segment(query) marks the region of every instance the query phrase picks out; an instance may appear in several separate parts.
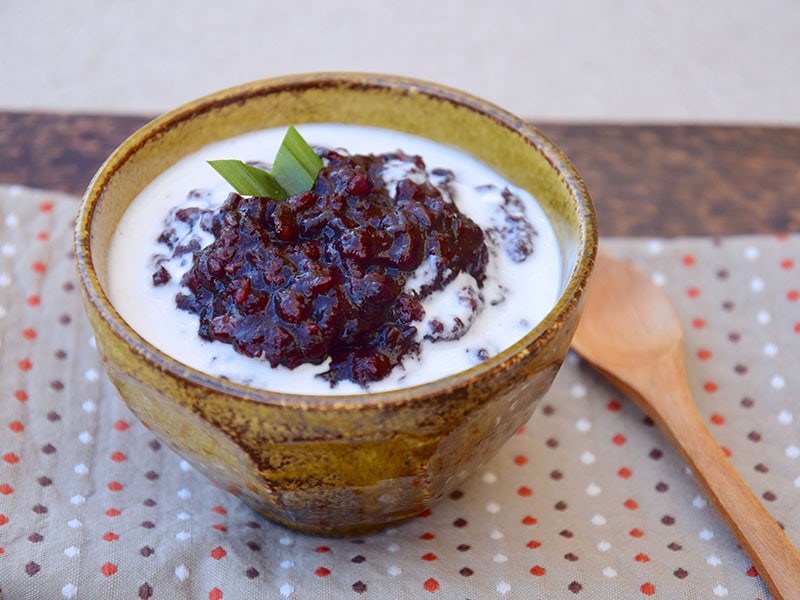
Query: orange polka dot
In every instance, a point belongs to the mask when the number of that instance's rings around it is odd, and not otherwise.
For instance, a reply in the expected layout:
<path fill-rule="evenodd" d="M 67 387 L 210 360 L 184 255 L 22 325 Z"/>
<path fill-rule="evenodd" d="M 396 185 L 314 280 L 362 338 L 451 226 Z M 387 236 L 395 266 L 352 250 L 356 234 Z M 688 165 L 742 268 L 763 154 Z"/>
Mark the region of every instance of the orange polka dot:
<path fill-rule="evenodd" d="M 796 302 L 800 297 L 800 290 L 795 289 L 791 289 L 787 294 L 787 299 L 792 302 Z"/>
<path fill-rule="evenodd" d="M 533 493 L 533 492 L 529 487 L 525 486 L 521 486 L 517 491 L 518 495 L 524 497 L 530 497 Z"/>
<path fill-rule="evenodd" d="M 702 348 L 697 351 L 697 358 L 703 361 L 709 360 L 712 356 L 712 354 L 710 350 L 703 348 Z"/>
<path fill-rule="evenodd" d="M 26 358 L 19 361 L 18 364 L 19 369 L 25 372 L 29 371 L 32 369 L 33 365 L 31 361 Z"/>
<path fill-rule="evenodd" d="M 9 495 L 13 493 L 14 491 L 12 487 L 8 484 L 4 483 L 4 484 L 0 485 L 0 494 L 5 495 Z"/>
<path fill-rule="evenodd" d="M 632 537 L 636 538 L 640 538 L 644 536 L 644 532 L 637 528 L 633 528 L 635 529 L 630 530 L 629 535 Z"/>
<path fill-rule="evenodd" d="M 116 481 L 112 481 L 107 486 L 110 491 L 117 492 L 122 490 L 123 488 L 122 484 Z"/>
<path fill-rule="evenodd" d="M 19 421 L 13 421 L 13 422 L 9 424 L 9 429 L 14 432 L 18 433 L 24 431 L 24 425 Z"/>
<path fill-rule="evenodd" d="M 35 329 L 31 328 L 26 328 L 22 333 L 25 338 L 29 340 L 33 340 L 37 337 L 37 333 Z"/>
<path fill-rule="evenodd" d="M 331 572 L 328 568 L 324 567 L 319 567 L 315 570 L 315 574 L 320 577 L 327 577 Z"/>
<path fill-rule="evenodd" d="M 47 213 L 52 211 L 53 207 L 53 203 L 48 201 L 45 201 L 40 204 L 38 208 L 40 212 Z"/>
<path fill-rule="evenodd" d="M 718 390 L 718 386 L 715 382 L 711 381 L 708 381 L 704 383 L 704 390 L 709 393 L 713 393 L 717 391 Z"/>
<path fill-rule="evenodd" d="M 437 560 L 437 556 L 433 553 L 427 553 L 423 555 L 422 555 L 421 559 L 425 561 L 431 562 Z"/>
<path fill-rule="evenodd" d="M 698 329 L 702 329 L 706 327 L 706 322 L 703 318 L 697 317 L 692 319 L 691 323 L 693 328 Z"/>
<path fill-rule="evenodd" d="M 23 390 L 16 390 L 14 394 L 15 398 L 20 402 L 24 402 L 28 400 L 28 394 Z"/>
<path fill-rule="evenodd" d="M 790 258 L 786 258 L 788 259 L 783 259 L 780 264 L 781 268 L 785 270 L 789 270 L 793 268 L 794 268 L 795 264 L 794 260 Z"/>
<path fill-rule="evenodd" d="M 114 428 L 118 431 L 124 431 L 128 429 L 129 428 L 129 424 L 125 421 L 121 420 L 119 420 L 114 423 Z"/>
<path fill-rule="evenodd" d="M 688 297 L 694 299 L 700 296 L 700 292 L 699 288 L 695 287 L 689 287 L 686 292 Z"/>
<path fill-rule="evenodd" d="M 636 555 L 635 560 L 636 562 L 645 563 L 649 562 L 650 561 L 650 557 L 646 554 L 642 553 L 640 553 Z"/>
<path fill-rule="evenodd" d="M 696 259 L 693 255 L 689 254 L 682 256 L 682 263 L 686 266 L 692 266 L 696 264 Z"/>
<path fill-rule="evenodd" d="M 432 578 L 428 578 L 423 584 L 424 589 L 429 592 L 434 592 L 439 589 L 439 585 L 438 581 Z"/>
<path fill-rule="evenodd" d="M 119 535 L 115 533 L 111 532 L 108 532 L 103 535 L 103 540 L 107 542 L 117 541 L 119 539 Z"/>
<path fill-rule="evenodd" d="M 711 415 L 710 420 L 711 423 L 719 426 L 724 425 L 725 421 L 725 417 L 719 414 L 715 413 Z"/>
<path fill-rule="evenodd" d="M 37 295 L 32 295 L 27 298 L 26 302 L 29 306 L 34 307 L 38 307 L 41 303 L 41 298 Z"/>
<path fill-rule="evenodd" d="M 112 461 L 117 462 L 123 462 L 127 460 L 127 459 L 126 455 L 121 452 L 117 451 L 113 453 L 112 452 L 111 459 Z"/>
<path fill-rule="evenodd" d="M 519 454 L 521 455 L 516 455 L 514 458 L 514 463 L 519 466 L 523 466 L 527 464 L 528 462 L 528 458 L 524 455 Z"/>
<path fill-rule="evenodd" d="M 535 565 L 530 569 L 530 573 L 533 575 L 538 577 L 546 574 L 546 569 L 543 567 L 539 565 Z"/>
<path fill-rule="evenodd" d="M 640 588 L 642 593 L 649 596 L 655 594 L 656 590 L 654 585 L 648 582 L 646 582 Z"/>
<path fill-rule="evenodd" d="M 36 273 L 41 274 L 45 273 L 47 268 L 45 263 L 44 263 L 40 261 L 36 261 L 38 262 L 34 262 L 32 266 L 32 270 Z"/>
<path fill-rule="evenodd" d="M 620 446 L 625 444 L 627 440 L 625 436 L 622 434 L 617 434 L 612 438 L 612 442 L 616 445 Z"/>
<path fill-rule="evenodd" d="M 626 508 L 630 510 L 634 510 L 638 509 L 638 504 L 635 500 L 631 499 L 627 499 L 623 504 Z"/>
<path fill-rule="evenodd" d="M 536 540 L 530 540 L 526 545 L 527 548 L 532 549 L 537 549 L 541 546 L 541 542 L 540 542 Z"/>
<path fill-rule="evenodd" d="M 19 456 L 12 452 L 7 452 L 3 457 L 4 461 L 9 464 L 16 464 L 20 462 Z"/>
<path fill-rule="evenodd" d="M 114 563 L 108 562 L 103 564 L 101 568 L 101 572 L 104 576 L 109 577 L 113 575 L 117 572 L 118 568 Z"/>
<path fill-rule="evenodd" d="M 116 517 L 122 514 L 121 511 L 115 508 L 110 508 L 105 511 L 106 516 L 111 517 Z"/>
<path fill-rule="evenodd" d="M 619 477 L 626 479 L 630 478 L 632 476 L 632 472 L 629 468 L 625 467 L 623 467 L 619 469 L 618 474 Z"/>
<path fill-rule="evenodd" d="M 528 515 L 523 518 L 522 520 L 522 524 L 532 526 L 530 525 L 535 525 L 539 522 L 538 521 L 535 517 Z"/>
<path fill-rule="evenodd" d="M 216 560 L 220 560 L 225 557 L 227 553 L 221 546 L 217 546 L 212 550 L 210 554 L 212 558 Z"/>
<path fill-rule="evenodd" d="M 223 593 L 219 588 L 215 587 L 209 591 L 209 600 L 222 600 L 223 596 Z"/>

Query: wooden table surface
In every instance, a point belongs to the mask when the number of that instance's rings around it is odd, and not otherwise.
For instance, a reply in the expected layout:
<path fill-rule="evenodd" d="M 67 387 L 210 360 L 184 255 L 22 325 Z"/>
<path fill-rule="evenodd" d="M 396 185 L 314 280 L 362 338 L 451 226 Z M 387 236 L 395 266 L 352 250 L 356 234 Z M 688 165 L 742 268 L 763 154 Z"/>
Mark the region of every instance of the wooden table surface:
<path fill-rule="evenodd" d="M 787 232 L 800 232 L 800 128 L 711 126 L 583 124 L 535 123 L 538 128 L 566 152 L 583 176 L 596 205 L 601 236 L 649 236 L 718 235 Z M 149 116 L 0 112 L 0 184 L 18 184 L 80 195 L 104 158 L 133 131 L 148 121 Z"/>

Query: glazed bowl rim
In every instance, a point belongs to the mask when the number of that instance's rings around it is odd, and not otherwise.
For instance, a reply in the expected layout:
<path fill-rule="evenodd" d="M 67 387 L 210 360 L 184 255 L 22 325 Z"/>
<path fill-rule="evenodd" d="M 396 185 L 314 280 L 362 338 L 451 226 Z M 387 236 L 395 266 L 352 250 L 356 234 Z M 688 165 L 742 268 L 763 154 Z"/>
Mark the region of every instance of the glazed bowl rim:
<path fill-rule="evenodd" d="M 425 402 L 454 390 L 469 388 L 520 361 L 548 338 L 557 334 L 561 324 L 578 305 L 590 278 L 597 247 L 597 225 L 593 203 L 581 176 L 563 152 L 535 127 L 492 103 L 465 92 L 443 85 L 409 77 L 371 73 L 341 71 L 301 74 L 259 79 L 213 92 L 183 104 L 153 119 L 133 133 L 113 151 L 94 174 L 81 201 L 75 228 L 75 261 L 84 297 L 121 343 L 125 344 L 151 366 L 186 382 L 244 401 L 284 406 L 305 410 L 362 410 L 390 404 Z M 392 390 L 344 395 L 312 395 L 277 392 L 251 387 L 207 374 L 183 364 L 154 346 L 133 329 L 117 311 L 100 283 L 91 252 L 91 228 L 93 215 L 103 195 L 103 190 L 119 168 L 153 136 L 201 113 L 235 102 L 246 101 L 249 97 L 267 95 L 287 90 L 346 86 L 385 89 L 401 93 L 417 93 L 459 105 L 492 120 L 497 124 L 520 136 L 556 170 L 580 212 L 574 270 L 567 277 L 567 283 L 551 310 L 519 340 L 492 357 L 468 369 L 429 382 Z"/>

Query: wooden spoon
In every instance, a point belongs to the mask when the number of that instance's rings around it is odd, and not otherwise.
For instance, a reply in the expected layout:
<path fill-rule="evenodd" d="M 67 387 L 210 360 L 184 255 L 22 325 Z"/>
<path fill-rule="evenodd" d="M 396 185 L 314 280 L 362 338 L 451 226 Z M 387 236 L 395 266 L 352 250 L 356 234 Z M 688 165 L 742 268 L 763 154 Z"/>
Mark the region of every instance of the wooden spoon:
<path fill-rule="evenodd" d="M 599 251 L 583 315 L 573 341 L 573 348 L 637 404 L 672 441 L 692 470 L 698 482 L 725 520 L 774 597 L 779 600 L 800 599 L 800 554 L 743 480 L 705 426 L 692 397 L 687 378 L 684 360 L 684 337 L 680 319 L 665 294 L 643 273 L 630 264 Z"/>

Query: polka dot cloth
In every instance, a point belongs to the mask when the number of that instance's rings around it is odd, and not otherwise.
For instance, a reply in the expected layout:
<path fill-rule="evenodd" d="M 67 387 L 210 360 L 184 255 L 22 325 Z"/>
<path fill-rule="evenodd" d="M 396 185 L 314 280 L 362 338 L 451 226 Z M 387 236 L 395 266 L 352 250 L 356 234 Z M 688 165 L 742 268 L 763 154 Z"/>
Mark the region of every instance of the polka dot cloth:
<path fill-rule="evenodd" d="M 71 231 L 77 199 L 16 187 L 0 187 L 0 595 L 4 598 L 168 598 L 172 599 L 301 598 L 684 598 L 767 599 L 769 595 L 753 567 L 698 488 L 683 462 L 648 418 L 572 354 L 539 410 L 488 465 L 438 506 L 408 524 L 362 539 L 326 539 L 298 534 L 265 521 L 198 474 L 134 419 L 105 379 L 81 305 L 71 260 Z M 800 543 L 800 374 L 800 236 L 662 240 L 604 240 L 607 250 L 640 263 L 673 299 L 685 322 L 689 376 L 703 417 L 740 472 L 794 541 Z"/>

